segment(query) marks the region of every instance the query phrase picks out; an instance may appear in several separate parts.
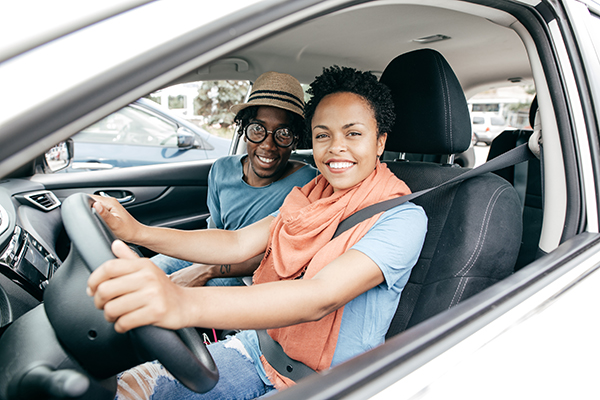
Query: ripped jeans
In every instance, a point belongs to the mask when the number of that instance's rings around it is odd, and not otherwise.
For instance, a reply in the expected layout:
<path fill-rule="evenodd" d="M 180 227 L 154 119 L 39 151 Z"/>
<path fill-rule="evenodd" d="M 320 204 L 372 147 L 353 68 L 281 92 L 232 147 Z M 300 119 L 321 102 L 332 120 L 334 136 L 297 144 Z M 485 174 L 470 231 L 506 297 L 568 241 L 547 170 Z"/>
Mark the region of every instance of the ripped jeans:
<path fill-rule="evenodd" d="M 217 399 L 252 399 L 260 397 L 275 390 L 273 386 L 265 384 L 261 378 L 253 361 L 240 340 L 234 336 L 227 339 L 207 346 L 214 359 L 219 371 L 219 381 L 211 391 L 203 394 L 192 392 L 179 382 L 158 362 L 147 363 L 127 371 L 119 377 L 117 397 L 118 400 L 138 400 L 145 399 L 160 400 Z"/>

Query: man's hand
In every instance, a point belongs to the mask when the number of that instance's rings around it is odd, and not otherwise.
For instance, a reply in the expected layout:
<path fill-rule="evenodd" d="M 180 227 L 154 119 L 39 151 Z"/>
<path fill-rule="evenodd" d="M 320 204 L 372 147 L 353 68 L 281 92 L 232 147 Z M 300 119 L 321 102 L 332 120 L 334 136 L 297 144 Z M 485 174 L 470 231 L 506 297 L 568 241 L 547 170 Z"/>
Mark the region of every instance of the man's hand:
<path fill-rule="evenodd" d="M 191 266 L 184 268 L 169 275 L 170 280 L 179 286 L 188 287 L 204 286 L 211 279 L 215 277 L 213 273 L 214 268 L 218 268 L 218 266 L 201 264 L 192 264 Z"/>

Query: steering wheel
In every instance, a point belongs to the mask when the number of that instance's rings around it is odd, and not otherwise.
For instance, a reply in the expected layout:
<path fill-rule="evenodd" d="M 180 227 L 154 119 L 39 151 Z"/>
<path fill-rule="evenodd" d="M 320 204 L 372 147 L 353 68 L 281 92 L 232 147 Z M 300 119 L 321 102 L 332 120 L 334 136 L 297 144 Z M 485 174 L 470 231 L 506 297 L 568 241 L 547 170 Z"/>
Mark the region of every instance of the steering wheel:
<path fill-rule="evenodd" d="M 211 356 L 196 330 L 192 328 L 175 331 L 165 329 L 154 326 L 143 326 L 132 330 L 127 333 L 136 349 L 138 356 L 146 361 L 157 359 L 173 376 L 191 390 L 200 393 L 206 392 L 213 388 L 217 382 L 219 377 L 218 370 Z M 82 193 L 78 193 L 68 197 L 62 204 L 62 219 L 67 233 L 78 253 L 90 271 L 94 271 L 104 262 L 115 258 L 111 250 L 111 244 L 116 238 L 100 216 L 98 216 L 92 206 L 95 201 L 92 197 Z"/>

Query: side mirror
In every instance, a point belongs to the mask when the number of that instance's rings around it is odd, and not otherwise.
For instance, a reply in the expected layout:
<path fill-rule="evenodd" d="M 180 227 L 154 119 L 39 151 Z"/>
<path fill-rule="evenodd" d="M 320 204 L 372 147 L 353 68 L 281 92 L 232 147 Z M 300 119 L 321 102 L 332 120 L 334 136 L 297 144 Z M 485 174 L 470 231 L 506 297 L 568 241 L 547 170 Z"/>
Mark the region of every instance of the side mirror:
<path fill-rule="evenodd" d="M 195 144 L 195 134 L 186 128 L 180 127 L 177 131 L 177 147 L 180 149 L 188 149 L 192 148 Z"/>
<path fill-rule="evenodd" d="M 54 146 L 45 153 L 43 159 L 43 167 L 44 173 L 53 173 L 67 168 L 72 162 L 74 154 L 73 140 L 69 139 L 67 141 L 61 142 Z"/>

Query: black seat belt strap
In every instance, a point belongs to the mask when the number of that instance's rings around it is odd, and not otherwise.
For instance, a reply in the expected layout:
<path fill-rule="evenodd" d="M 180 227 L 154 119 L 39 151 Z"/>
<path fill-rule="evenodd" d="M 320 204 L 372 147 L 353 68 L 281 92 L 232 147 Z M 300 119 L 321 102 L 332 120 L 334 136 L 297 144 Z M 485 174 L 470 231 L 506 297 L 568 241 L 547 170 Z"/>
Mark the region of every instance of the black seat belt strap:
<path fill-rule="evenodd" d="M 303 363 L 293 359 L 286 355 L 280 344 L 270 337 L 266 330 L 256 330 L 259 341 L 259 346 L 264 356 L 270 365 L 280 374 L 289 378 L 296 382 L 305 377 L 316 373 L 315 371 Z"/>
<path fill-rule="evenodd" d="M 461 181 L 493 171 L 508 167 L 526 161 L 536 156 L 530 151 L 527 142 L 479 166 L 440 184 L 436 186 L 413 193 L 399 197 L 377 203 L 359 210 L 340 222 L 337 229 L 332 238 L 333 239 L 357 224 L 377 214 L 388 210 L 436 189 L 449 184 Z"/>

